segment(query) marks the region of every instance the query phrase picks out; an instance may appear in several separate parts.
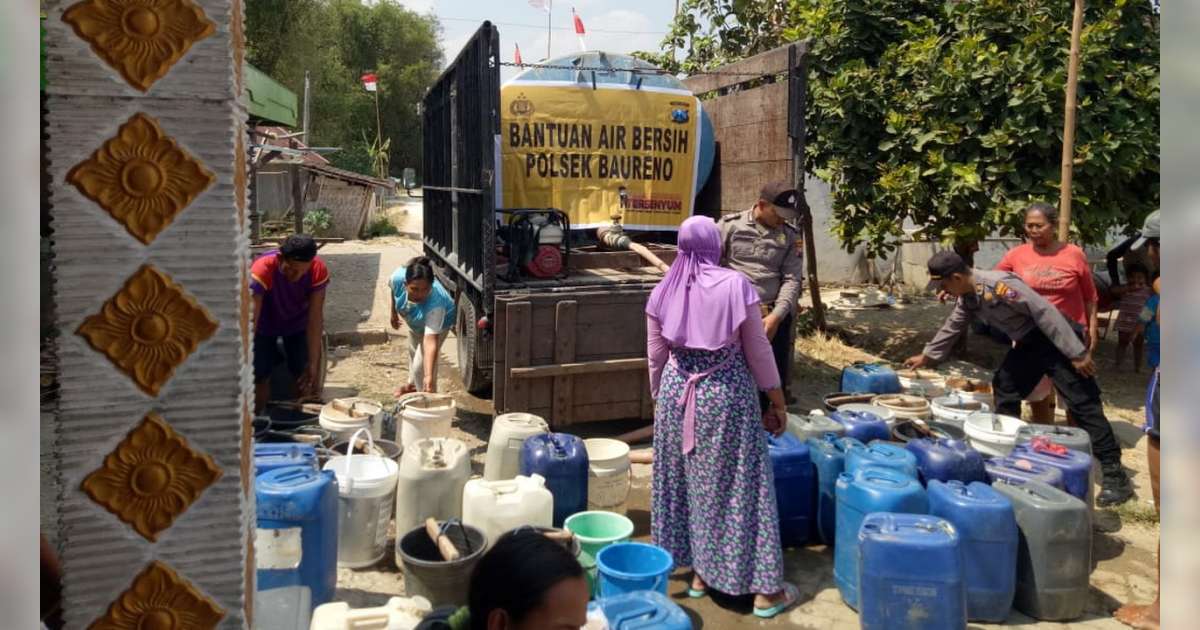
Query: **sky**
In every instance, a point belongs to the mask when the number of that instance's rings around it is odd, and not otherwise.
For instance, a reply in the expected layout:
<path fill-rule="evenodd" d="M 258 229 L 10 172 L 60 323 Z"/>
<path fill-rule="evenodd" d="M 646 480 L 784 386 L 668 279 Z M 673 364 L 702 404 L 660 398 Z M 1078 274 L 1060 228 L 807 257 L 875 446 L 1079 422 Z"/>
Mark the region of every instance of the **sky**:
<path fill-rule="evenodd" d="M 551 15 L 550 58 L 580 51 L 580 43 L 574 32 L 571 10 L 573 6 L 584 23 L 586 32 L 585 41 L 588 49 L 617 53 L 628 53 L 639 50 L 658 50 L 675 10 L 675 0 L 553 0 Z M 441 41 L 448 64 L 484 20 L 491 20 L 499 30 L 502 62 L 514 61 L 514 45 L 519 46 L 524 63 L 536 62 L 546 57 L 547 48 L 546 11 L 529 5 L 528 0 L 399 0 L 402 5 L 421 13 L 432 13 L 439 17 L 443 30 Z M 517 73 L 514 68 L 504 67 L 501 74 L 502 83 Z"/>

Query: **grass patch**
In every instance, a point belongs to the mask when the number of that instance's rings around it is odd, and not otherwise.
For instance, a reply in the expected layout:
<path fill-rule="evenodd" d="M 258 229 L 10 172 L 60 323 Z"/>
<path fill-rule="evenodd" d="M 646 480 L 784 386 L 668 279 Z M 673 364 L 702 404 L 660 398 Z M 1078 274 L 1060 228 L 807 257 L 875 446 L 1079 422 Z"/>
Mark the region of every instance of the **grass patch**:
<path fill-rule="evenodd" d="M 388 236 L 394 236 L 400 233 L 399 229 L 393 224 L 390 218 L 385 215 L 380 215 L 368 226 L 366 237 L 369 239 Z"/>
<path fill-rule="evenodd" d="M 1147 504 L 1135 498 L 1107 511 L 1115 513 L 1121 520 L 1122 523 L 1134 523 L 1147 526 L 1158 526 L 1160 522 L 1159 514 L 1152 505 Z"/>

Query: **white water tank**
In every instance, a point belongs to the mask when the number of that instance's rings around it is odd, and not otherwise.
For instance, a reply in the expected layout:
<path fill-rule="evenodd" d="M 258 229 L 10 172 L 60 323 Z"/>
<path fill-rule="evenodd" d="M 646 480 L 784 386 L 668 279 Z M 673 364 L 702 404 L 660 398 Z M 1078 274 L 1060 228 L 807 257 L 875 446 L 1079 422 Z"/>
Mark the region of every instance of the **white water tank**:
<path fill-rule="evenodd" d="M 522 526 L 551 527 L 553 514 L 553 496 L 545 486 L 545 479 L 540 475 L 534 474 L 530 476 L 517 476 L 512 479 L 493 481 L 478 478 L 467 481 L 463 493 L 462 519 L 464 524 L 473 526 L 484 532 L 489 543 L 493 543 L 504 533 Z"/>

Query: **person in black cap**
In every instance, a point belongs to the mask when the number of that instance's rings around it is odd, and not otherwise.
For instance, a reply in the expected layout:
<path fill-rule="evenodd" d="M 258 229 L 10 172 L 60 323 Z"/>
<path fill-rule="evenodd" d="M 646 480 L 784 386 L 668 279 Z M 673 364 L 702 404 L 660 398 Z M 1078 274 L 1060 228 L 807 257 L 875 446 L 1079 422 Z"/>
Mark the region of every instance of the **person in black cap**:
<path fill-rule="evenodd" d="M 1094 377 L 1095 369 L 1086 347 L 1061 312 L 1012 273 L 1000 271 L 971 270 L 955 252 L 941 251 L 929 260 L 930 287 L 957 297 L 955 308 L 942 327 L 921 353 L 906 360 L 904 366 L 915 369 L 945 360 L 959 336 L 967 331 L 971 319 L 977 318 L 998 329 L 1015 342 L 993 377 L 996 412 L 1020 418 L 1022 400 L 1031 393 L 1043 376 L 1049 376 L 1067 401 L 1068 407 L 1078 423 L 1091 437 L 1093 454 L 1100 461 L 1103 473 L 1102 489 L 1096 500 L 1101 507 L 1123 503 L 1132 496 L 1132 488 L 1121 464 L 1121 448 L 1103 411 L 1099 387 Z"/>
<path fill-rule="evenodd" d="M 800 231 L 788 222 L 799 219 L 801 194 L 788 183 L 772 182 L 763 187 L 755 204 L 747 210 L 722 217 L 719 224 L 722 235 L 722 265 L 746 275 L 760 297 L 765 332 L 770 342 L 788 403 L 794 402 L 789 388 L 793 346 L 793 319 L 802 290 L 803 250 Z"/>

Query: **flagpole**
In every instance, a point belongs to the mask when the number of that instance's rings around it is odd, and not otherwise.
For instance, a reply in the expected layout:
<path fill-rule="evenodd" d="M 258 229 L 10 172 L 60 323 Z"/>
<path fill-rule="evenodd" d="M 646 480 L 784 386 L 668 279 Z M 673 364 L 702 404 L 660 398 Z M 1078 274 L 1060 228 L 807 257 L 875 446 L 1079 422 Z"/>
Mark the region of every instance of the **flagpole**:
<path fill-rule="evenodd" d="M 377 78 L 376 85 L 376 89 L 374 90 L 375 98 L 375 105 L 377 121 L 377 137 L 376 150 L 378 151 L 382 149 L 381 131 L 381 121 L 379 103 L 379 92 L 380 85 Z M 386 179 L 386 173 L 380 173 L 379 175 L 381 179 Z M 377 161 L 378 166 L 383 163 Z"/>
<path fill-rule="evenodd" d="M 547 52 L 546 59 L 549 61 L 551 53 L 552 19 L 551 21 L 552 7 L 552 0 L 547 0 Z"/>

